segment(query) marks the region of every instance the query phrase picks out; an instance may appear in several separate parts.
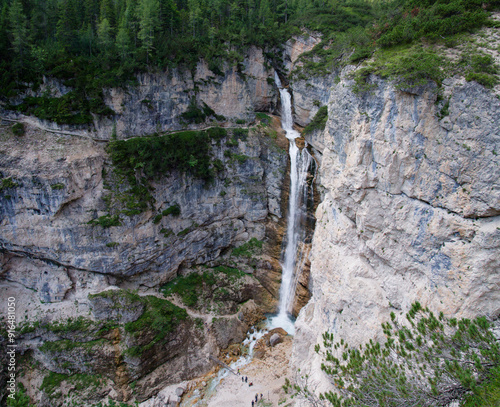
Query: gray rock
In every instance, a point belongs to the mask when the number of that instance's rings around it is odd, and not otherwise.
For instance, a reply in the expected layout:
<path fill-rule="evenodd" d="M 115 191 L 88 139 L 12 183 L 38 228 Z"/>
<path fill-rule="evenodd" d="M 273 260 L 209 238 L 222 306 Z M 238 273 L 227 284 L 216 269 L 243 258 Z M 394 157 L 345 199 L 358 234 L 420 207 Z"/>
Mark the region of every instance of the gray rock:
<path fill-rule="evenodd" d="M 269 341 L 270 341 L 270 346 L 273 347 L 282 342 L 283 340 L 283 338 L 278 334 L 276 333 L 272 335 Z"/>
<path fill-rule="evenodd" d="M 462 317 L 485 315 L 495 318 L 500 314 L 500 297 L 494 281 L 498 281 L 500 242 L 500 162 L 497 155 L 500 150 L 500 105 L 495 94 L 476 83 L 454 78 L 447 82 L 443 92 L 449 99 L 449 115 L 440 119 L 437 114 L 441 107 L 436 104 L 436 90 L 432 83 L 411 92 L 396 90 L 392 83 L 373 77 L 369 79 L 375 86 L 371 93 L 353 94 L 348 66 L 341 75 L 342 80 L 332 87 L 328 104 L 328 121 L 320 144 L 324 146 L 319 178 L 326 194 L 316 213 L 317 220 L 311 253 L 311 273 L 312 299 L 298 316 L 291 364 L 309 376 L 309 384 L 322 392 L 330 389 L 320 368 L 321 358 L 314 352 L 314 346 L 322 341 L 321 334 L 327 331 L 333 334 L 336 342 L 342 338 L 354 347 L 369 340 L 385 340 L 380 323 L 390 321 L 390 312 L 404 315 L 415 301 L 447 316 Z"/>

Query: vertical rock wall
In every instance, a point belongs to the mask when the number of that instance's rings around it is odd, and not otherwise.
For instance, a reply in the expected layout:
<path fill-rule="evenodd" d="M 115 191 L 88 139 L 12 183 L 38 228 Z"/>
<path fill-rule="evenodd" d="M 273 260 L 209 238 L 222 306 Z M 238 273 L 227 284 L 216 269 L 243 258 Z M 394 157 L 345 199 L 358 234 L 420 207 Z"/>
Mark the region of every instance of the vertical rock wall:
<path fill-rule="evenodd" d="M 325 197 L 316 212 L 317 220 L 311 255 L 311 277 L 312 299 L 301 312 L 297 321 L 292 364 L 310 375 L 310 387 L 322 392 L 330 387 L 327 377 L 320 370 L 321 357 L 314 352 L 314 345 L 321 342 L 321 334 L 326 331 L 334 334 L 336 340 L 345 339 L 353 346 L 371 339 L 384 339 L 379 325 L 389 319 L 390 311 L 402 316 L 415 300 L 444 315 L 461 317 L 479 315 L 496 318 L 500 312 L 500 185 L 500 101 L 492 92 L 475 83 L 457 79 L 447 80 L 444 85 L 444 96 L 450 98 L 449 115 L 439 118 L 436 103 L 437 89 L 431 85 L 417 89 L 398 90 L 390 83 L 371 77 L 375 87 L 372 93 L 354 94 L 346 70 L 339 83 L 325 83 L 324 87 L 331 87 L 328 104 L 329 118 L 319 147 L 322 151 L 320 174 Z"/>

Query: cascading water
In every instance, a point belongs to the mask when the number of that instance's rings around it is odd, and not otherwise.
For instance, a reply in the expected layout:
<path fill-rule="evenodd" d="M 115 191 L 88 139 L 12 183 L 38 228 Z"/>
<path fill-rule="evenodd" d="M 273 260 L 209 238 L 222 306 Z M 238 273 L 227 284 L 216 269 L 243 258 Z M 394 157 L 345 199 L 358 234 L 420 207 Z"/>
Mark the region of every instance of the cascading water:
<path fill-rule="evenodd" d="M 294 335 L 294 324 L 291 315 L 297 282 L 300 270 L 296 270 L 298 245 L 303 240 L 305 233 L 305 226 L 303 220 L 306 216 L 308 193 L 307 176 L 313 160 L 306 148 L 300 150 L 297 146 L 295 140 L 301 135 L 293 127 L 291 96 L 287 89 L 282 87 L 279 76 L 275 73 L 275 80 L 280 91 L 282 110 L 282 128 L 286 131 L 286 136 L 289 140 L 290 170 L 290 188 L 287 227 L 282 256 L 282 280 L 280 289 L 279 306 L 278 314 L 269 321 L 270 328 L 281 327 L 290 334 Z"/>
<path fill-rule="evenodd" d="M 295 141 L 300 135 L 293 127 L 291 97 L 287 90 L 281 86 L 280 80 L 276 73 L 275 79 L 280 91 L 282 106 L 282 126 L 289 141 L 290 169 L 290 188 L 286 235 L 283 244 L 281 264 L 282 268 L 282 281 L 280 289 L 279 309 L 277 315 L 268 320 L 267 329 L 281 327 L 289 334 L 294 335 L 294 323 L 291 312 L 293 305 L 297 281 L 300 275 L 300 268 L 303 263 L 307 253 L 299 249 L 299 244 L 304 242 L 306 234 L 307 204 L 311 197 L 312 190 L 308 189 L 308 176 L 314 160 L 306 148 L 299 149 Z M 214 395 L 221 380 L 230 374 L 226 369 L 222 369 L 209 385 L 203 398 L 199 399 L 195 394 L 192 398 L 196 401 L 191 402 L 191 398 L 182 402 L 182 406 L 191 407 L 198 407 L 206 405 L 208 399 Z M 257 342 L 268 330 L 254 330 L 242 344 L 248 346 L 248 354 L 241 357 L 229 366 L 234 370 L 238 369 L 253 361 L 253 349 Z"/>

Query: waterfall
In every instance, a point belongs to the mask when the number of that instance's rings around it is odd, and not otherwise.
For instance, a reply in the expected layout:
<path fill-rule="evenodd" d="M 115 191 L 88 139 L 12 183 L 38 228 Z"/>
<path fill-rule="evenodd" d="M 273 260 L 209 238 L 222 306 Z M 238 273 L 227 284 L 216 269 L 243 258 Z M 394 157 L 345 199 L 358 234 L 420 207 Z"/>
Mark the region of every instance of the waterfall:
<path fill-rule="evenodd" d="M 287 89 L 282 86 L 277 73 L 275 73 L 275 79 L 280 92 L 282 108 L 282 128 L 286 131 L 286 136 L 289 140 L 290 170 L 290 187 L 286 235 L 283 243 L 282 262 L 282 279 L 279 296 L 279 305 L 278 314 L 269 321 L 270 328 L 281 327 L 290 334 L 294 335 L 294 325 L 291 315 L 296 287 L 300 272 L 297 268 L 298 246 L 303 241 L 305 234 L 305 224 L 308 196 L 308 189 L 307 176 L 313 160 L 306 148 L 301 150 L 297 147 L 295 139 L 301 135 L 293 129 L 293 122 L 291 96 Z"/>

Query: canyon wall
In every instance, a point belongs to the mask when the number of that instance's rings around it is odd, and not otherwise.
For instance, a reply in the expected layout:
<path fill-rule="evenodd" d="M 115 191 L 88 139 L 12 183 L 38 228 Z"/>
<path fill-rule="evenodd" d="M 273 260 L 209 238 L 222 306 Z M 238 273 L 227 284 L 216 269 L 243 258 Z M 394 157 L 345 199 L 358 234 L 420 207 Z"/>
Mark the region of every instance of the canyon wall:
<path fill-rule="evenodd" d="M 102 381 L 95 392 L 81 395 L 88 402 L 98 402 L 108 395 L 117 400 L 144 400 L 164 387 L 205 373 L 214 366 L 207 356 L 244 339 L 247 330 L 264 311 L 272 311 L 279 284 L 278 259 L 269 254 L 279 247 L 282 212 L 282 186 L 287 164 L 286 141 L 281 134 L 272 139 L 259 129 L 244 130 L 239 137 L 230 134 L 211 144 L 211 159 L 220 166 L 212 181 L 204 181 L 176 170 L 150 181 L 153 206 L 136 216 L 120 215 L 120 225 L 105 227 L 95 222 L 109 211 L 107 198 L 117 191 L 127 197 L 125 181 L 109 175 L 115 170 L 103 144 L 88 138 L 53 134 L 28 125 L 24 136 L 13 135 L 9 126 L 3 126 L 0 153 L 0 290 L 2 298 L 15 297 L 20 331 L 17 344 L 25 359 L 26 384 L 32 397 L 41 406 L 58 406 L 62 399 L 51 394 L 49 385 L 42 381 L 99 374 Z M 165 300 L 158 288 L 180 275 L 203 271 L 201 265 L 210 269 L 215 279 L 211 280 L 212 291 L 199 295 L 208 299 L 198 315 L 186 315 Z M 232 249 L 253 239 L 267 242 L 262 254 L 249 258 L 232 254 Z M 212 326 L 210 317 L 205 326 L 200 318 L 212 313 L 223 318 Z M 159 315 L 173 319 L 169 322 L 155 319 Z M 231 275 L 236 266 L 245 274 Z M 177 207 L 179 214 L 168 214 L 171 207 Z M 160 325 L 161 341 L 155 335 L 157 329 Z M 136 349 L 138 354 L 128 354 L 126 349 Z M 95 295 L 109 299 L 97 302 Z"/>
<path fill-rule="evenodd" d="M 105 104 L 116 113 L 111 117 L 95 116 L 92 124 L 86 125 L 65 125 L 10 111 L 0 110 L 2 116 L 28 123 L 39 128 L 70 133 L 100 140 L 110 140 L 114 133 L 119 139 L 175 130 L 206 127 L 206 123 L 190 123 L 181 116 L 187 112 L 193 100 L 200 109 L 206 104 L 220 118 L 210 117 L 214 122 L 229 123 L 237 121 L 250 122 L 254 120 L 256 111 L 272 111 L 277 105 L 277 91 L 273 85 L 274 69 L 267 64 L 261 49 L 251 46 L 247 51 L 242 63 L 235 65 L 224 64 L 223 74 L 218 75 L 209 70 L 206 61 L 200 61 L 194 71 L 180 68 L 163 71 L 144 72 L 137 75 L 135 83 L 121 87 L 103 89 Z M 73 90 L 65 86 L 57 79 L 46 77 L 37 92 L 27 91 L 28 96 L 41 96 L 48 93 L 55 97 L 59 97 Z M 21 103 L 21 98 L 14 98 L 11 103 Z"/>
<path fill-rule="evenodd" d="M 438 89 L 432 84 L 411 89 L 397 89 L 393 83 L 371 76 L 369 80 L 373 90 L 355 95 L 349 66 L 340 76 L 325 78 L 317 94 L 328 91 L 328 119 L 324 131 L 306 138 L 321 155 L 320 180 L 323 199 L 316 212 L 317 222 L 312 244 L 310 284 L 312 297 L 297 319 L 292 365 L 309 376 L 309 388 L 320 392 L 332 388 L 328 378 L 320 369 L 322 357 L 314 351 L 314 346 L 322 341 L 322 332 L 334 333 L 335 342 L 343 338 L 354 347 L 371 339 L 384 340 L 380 324 L 389 320 L 392 311 L 401 319 L 415 301 L 447 316 L 464 317 L 483 315 L 496 319 L 500 312 L 500 292 L 498 288 L 500 265 L 500 132 L 500 102 L 495 93 L 474 82 L 468 82 L 458 77 L 445 80 L 441 91 L 444 101 L 437 102 Z M 299 113 L 313 109 L 306 82 L 292 83 L 296 102 L 300 101 Z M 448 99 L 449 113 L 443 113 L 442 106 Z"/>

